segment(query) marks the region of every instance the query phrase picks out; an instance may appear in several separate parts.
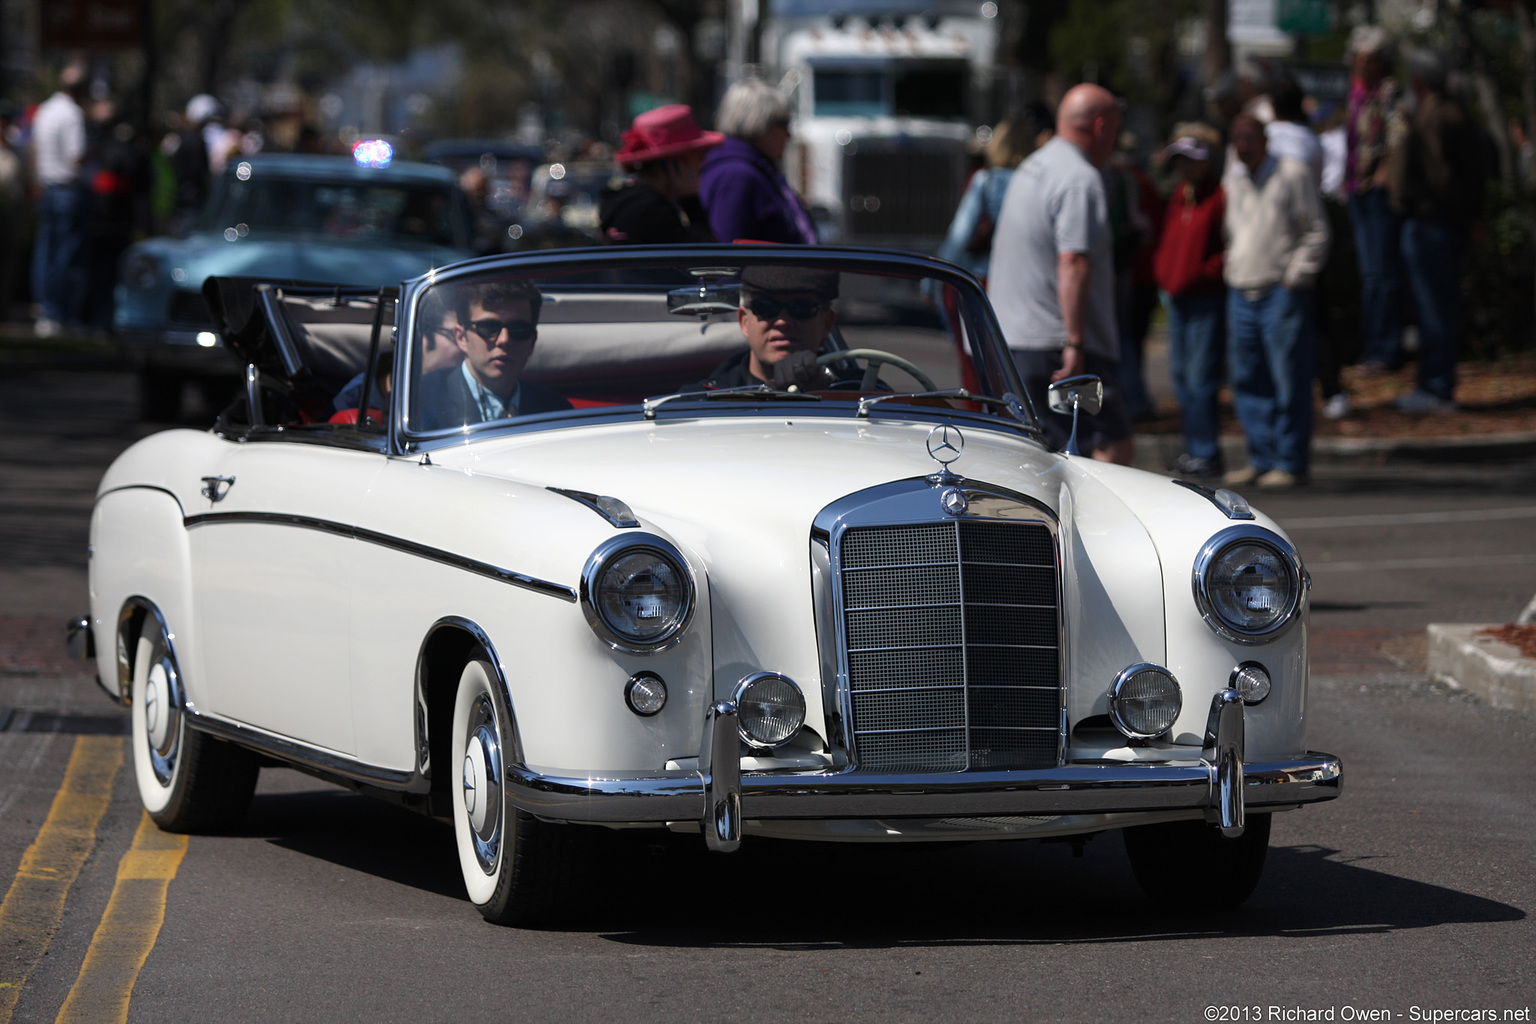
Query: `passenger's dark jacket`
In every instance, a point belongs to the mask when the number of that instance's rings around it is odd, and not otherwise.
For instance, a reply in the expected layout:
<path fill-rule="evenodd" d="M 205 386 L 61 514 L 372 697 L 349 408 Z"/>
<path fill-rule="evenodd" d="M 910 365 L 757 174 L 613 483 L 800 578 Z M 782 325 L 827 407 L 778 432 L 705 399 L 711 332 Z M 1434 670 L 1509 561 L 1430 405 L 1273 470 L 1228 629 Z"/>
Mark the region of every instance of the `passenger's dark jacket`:
<path fill-rule="evenodd" d="M 481 422 L 480 413 L 469 386 L 463 377 L 461 366 L 456 365 L 427 375 L 421 379 L 416 406 L 418 422 L 412 423 L 416 428 L 429 430 L 446 428 Z M 570 402 L 554 392 L 525 380 L 520 382 L 518 416 L 572 409 Z"/>

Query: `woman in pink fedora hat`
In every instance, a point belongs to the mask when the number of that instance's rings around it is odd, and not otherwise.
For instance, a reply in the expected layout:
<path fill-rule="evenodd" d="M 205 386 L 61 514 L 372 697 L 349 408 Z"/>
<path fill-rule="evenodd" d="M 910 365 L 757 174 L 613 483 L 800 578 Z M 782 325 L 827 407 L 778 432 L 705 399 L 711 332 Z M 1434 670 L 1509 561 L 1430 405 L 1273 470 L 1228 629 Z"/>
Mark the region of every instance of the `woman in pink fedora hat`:
<path fill-rule="evenodd" d="M 613 244 L 656 244 L 715 241 L 698 195 L 698 174 L 706 151 L 725 140 L 723 134 L 701 130 L 690 107 L 679 104 L 660 107 L 640 114 L 623 136 L 623 147 L 614 157 L 621 167 L 632 176 L 621 187 L 604 194 L 600 208 L 600 225 L 604 239 Z"/>

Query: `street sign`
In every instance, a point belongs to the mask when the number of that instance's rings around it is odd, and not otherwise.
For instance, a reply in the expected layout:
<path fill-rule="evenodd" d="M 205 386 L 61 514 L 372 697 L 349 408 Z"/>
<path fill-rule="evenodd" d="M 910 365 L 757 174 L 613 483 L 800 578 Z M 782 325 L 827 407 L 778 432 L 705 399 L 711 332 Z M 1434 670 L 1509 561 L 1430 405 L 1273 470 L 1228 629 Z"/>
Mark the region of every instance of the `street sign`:
<path fill-rule="evenodd" d="M 1275 15 L 1277 28 L 1290 35 L 1301 35 L 1318 36 L 1331 34 L 1333 27 L 1334 3 L 1330 0 L 1276 0 Z"/>

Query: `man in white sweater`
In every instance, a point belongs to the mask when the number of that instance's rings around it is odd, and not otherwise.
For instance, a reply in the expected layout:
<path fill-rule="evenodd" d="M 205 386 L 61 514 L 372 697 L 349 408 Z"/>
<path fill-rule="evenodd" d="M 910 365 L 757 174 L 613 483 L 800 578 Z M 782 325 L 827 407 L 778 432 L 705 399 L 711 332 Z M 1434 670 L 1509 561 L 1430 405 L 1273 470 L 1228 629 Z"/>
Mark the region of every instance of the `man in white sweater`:
<path fill-rule="evenodd" d="M 1226 474 L 1224 482 L 1231 485 L 1255 484 L 1264 489 L 1286 489 L 1306 481 L 1309 469 L 1314 351 L 1312 286 L 1328 252 L 1329 228 L 1316 183 L 1305 164 L 1268 154 L 1264 126 L 1250 115 L 1239 115 L 1230 127 L 1234 157 L 1223 185 L 1226 192 L 1225 230 L 1227 241 L 1224 274 L 1228 287 L 1228 359 L 1234 406 L 1247 439 L 1249 465 Z"/>

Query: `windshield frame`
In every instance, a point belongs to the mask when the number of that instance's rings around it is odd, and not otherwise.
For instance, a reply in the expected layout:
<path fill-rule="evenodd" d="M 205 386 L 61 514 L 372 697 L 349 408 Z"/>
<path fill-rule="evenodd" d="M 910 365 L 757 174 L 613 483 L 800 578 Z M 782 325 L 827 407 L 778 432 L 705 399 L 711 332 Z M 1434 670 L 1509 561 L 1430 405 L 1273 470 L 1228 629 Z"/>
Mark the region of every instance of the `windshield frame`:
<path fill-rule="evenodd" d="M 419 328 L 421 299 L 434 287 L 499 271 L 529 274 L 590 272 L 614 269 L 676 268 L 680 263 L 699 268 L 733 268 L 790 261 L 800 265 L 835 267 L 851 273 L 932 279 L 954 288 L 959 316 L 971 327 L 970 346 L 982 349 L 977 357 L 1007 385 L 1000 396 L 1018 398 L 1012 407 L 1023 419 L 1004 419 L 993 413 L 935 407 L 930 409 L 893 402 L 882 403 L 880 418 L 963 418 L 994 429 L 1016 431 L 1036 440 L 1042 440 L 1039 412 L 1032 406 L 994 313 L 978 279 L 960 268 L 931 256 L 849 247 L 724 244 L 575 249 L 494 255 L 453 264 L 406 283 L 396 308 L 396 338 L 414 338 Z M 650 402 L 576 409 L 430 431 L 413 429 L 409 422 L 413 385 L 410 362 L 415 345 L 395 345 L 395 379 L 398 383 L 390 414 L 391 449 L 403 453 L 421 452 L 491 436 L 609 422 L 638 422 L 645 418 L 645 407 L 668 393 L 649 396 Z M 782 415 L 786 406 L 765 393 L 761 400 L 741 399 L 725 402 L 680 398 L 667 402 L 661 418 L 715 416 Z M 856 418 L 858 402 L 796 402 L 795 416 L 815 415 Z"/>

